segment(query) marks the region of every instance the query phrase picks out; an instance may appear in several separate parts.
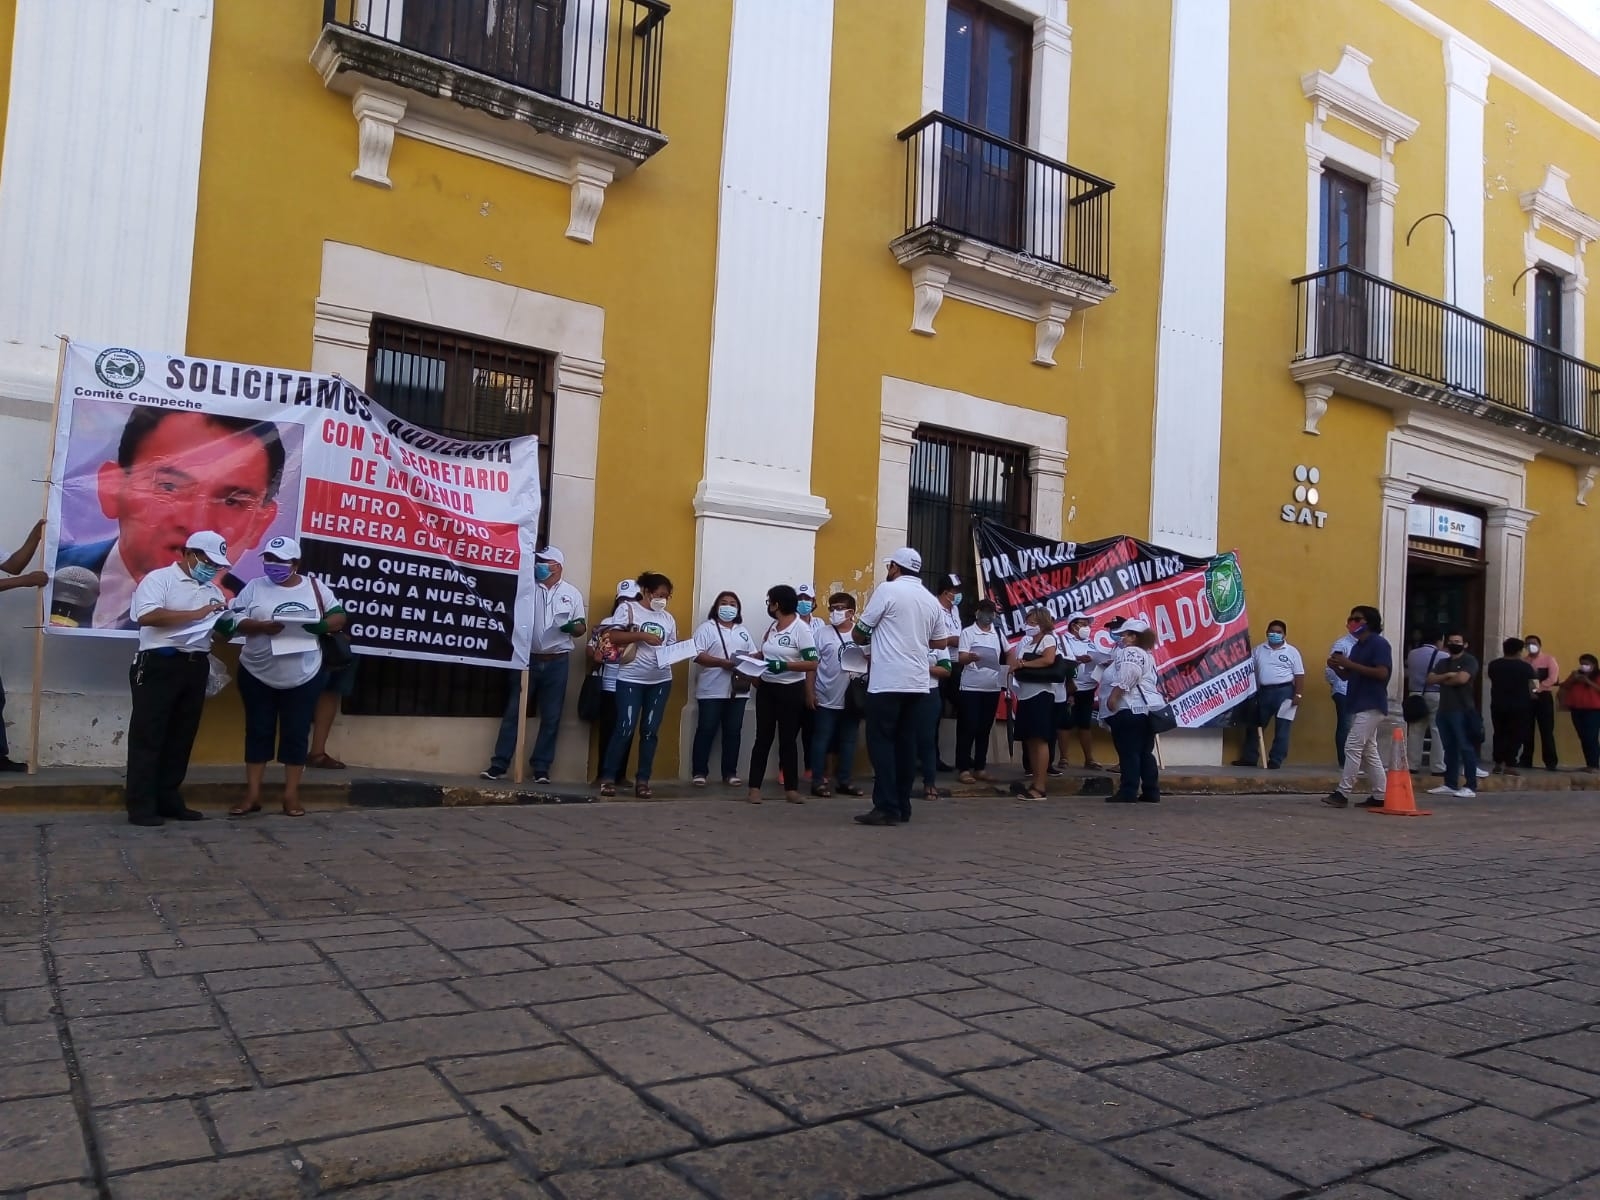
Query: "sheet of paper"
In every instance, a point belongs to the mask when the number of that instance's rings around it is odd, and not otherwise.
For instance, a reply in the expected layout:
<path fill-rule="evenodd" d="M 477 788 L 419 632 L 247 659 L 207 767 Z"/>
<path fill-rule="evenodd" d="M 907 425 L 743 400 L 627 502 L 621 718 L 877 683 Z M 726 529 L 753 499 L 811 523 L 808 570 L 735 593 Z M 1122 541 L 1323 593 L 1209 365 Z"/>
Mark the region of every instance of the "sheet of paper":
<path fill-rule="evenodd" d="M 767 672 L 767 665 L 764 660 L 756 659 L 741 655 L 736 659 L 738 672 L 744 675 L 757 678 Z"/>
<path fill-rule="evenodd" d="M 847 674 L 864 674 L 868 669 L 869 661 L 863 648 L 858 645 L 848 644 L 842 648 L 840 658 L 841 669 Z"/>
<path fill-rule="evenodd" d="M 1283 701 L 1277 712 L 1278 719 L 1291 722 L 1295 720 L 1298 710 L 1298 705 L 1291 699 Z"/>
<path fill-rule="evenodd" d="M 977 664 L 988 667 L 998 665 L 1000 658 L 998 647 L 992 645 L 979 643 L 973 645 L 970 652 L 974 654 Z"/>
<path fill-rule="evenodd" d="M 655 658 L 658 665 L 667 666 L 691 660 L 699 653 L 697 646 L 692 640 L 685 640 L 663 646 L 655 647 Z"/>
<path fill-rule="evenodd" d="M 275 656 L 286 656 L 306 653 L 317 648 L 317 639 L 315 635 L 305 630 L 301 623 L 286 623 L 282 632 L 271 637 L 271 653 Z"/>

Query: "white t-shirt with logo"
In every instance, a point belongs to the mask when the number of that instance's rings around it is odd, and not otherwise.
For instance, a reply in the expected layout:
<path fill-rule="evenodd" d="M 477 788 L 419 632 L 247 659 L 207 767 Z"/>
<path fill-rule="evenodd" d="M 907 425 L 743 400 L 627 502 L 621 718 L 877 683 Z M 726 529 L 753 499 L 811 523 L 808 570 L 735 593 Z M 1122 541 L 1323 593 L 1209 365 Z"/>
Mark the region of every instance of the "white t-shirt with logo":
<path fill-rule="evenodd" d="M 781 629 L 775 624 L 767 631 L 759 653 L 769 662 L 780 661 L 788 663 L 817 659 L 818 652 L 810 624 L 797 617 L 786 627 Z M 788 670 L 776 674 L 768 673 L 761 676 L 761 686 L 774 683 L 791 684 L 803 682 L 806 673 Z"/>
<path fill-rule="evenodd" d="M 966 664 L 961 671 L 959 690 L 966 692 L 1000 692 L 1004 687 L 1006 644 L 997 627 L 992 626 L 986 631 L 974 624 L 965 628 L 961 633 L 957 654 L 971 653 L 978 647 L 994 650 L 996 657 L 993 663 L 981 660 Z"/>
<path fill-rule="evenodd" d="M 1058 635 L 1058 644 L 1065 657 L 1074 662 L 1076 668 L 1072 688 L 1076 692 L 1094 691 L 1097 685 L 1096 669 L 1098 661 L 1097 648 L 1092 641 L 1074 637 L 1069 634 Z M 1085 663 L 1077 660 L 1087 656 L 1091 662 Z"/>
<path fill-rule="evenodd" d="M 278 622 L 289 628 L 317 622 L 320 618 L 318 596 L 320 590 L 322 608 L 329 610 L 339 608 L 339 601 L 326 586 L 301 575 L 299 584 L 284 587 L 262 576 L 247 583 L 233 602 L 232 613 L 236 619 Z M 321 671 L 322 651 L 315 645 L 304 651 L 288 654 L 273 654 L 274 636 L 263 633 L 247 634 L 239 660 L 255 679 L 273 688 L 283 690 L 298 687 L 308 682 Z"/>
<path fill-rule="evenodd" d="M 627 601 L 603 624 L 625 630 L 631 626 L 642 632 L 652 633 L 660 637 L 663 647 L 678 641 L 675 620 L 669 611 L 656 612 L 643 603 Z M 638 642 L 634 660 L 618 669 L 617 682 L 650 685 L 671 682 L 671 665 L 658 664 L 655 647 L 644 642 Z"/>
<path fill-rule="evenodd" d="M 742 654 L 755 655 L 756 647 L 753 638 L 742 622 L 724 629 L 716 620 L 708 620 L 699 626 L 694 636 L 697 652 L 709 654 L 714 657 L 735 660 Z M 695 689 L 696 700 L 728 699 L 733 697 L 733 672 L 726 668 L 699 666 Z"/>
<path fill-rule="evenodd" d="M 148 573 L 134 591 L 130 612 L 134 619 L 159 609 L 182 611 L 198 611 L 214 601 L 218 606 L 215 611 L 209 611 L 192 622 L 181 626 L 139 626 L 138 640 L 140 651 L 169 648 L 189 652 L 207 650 L 211 643 L 212 629 L 229 601 L 215 583 L 198 584 L 177 562 Z"/>
<path fill-rule="evenodd" d="M 815 625 L 818 659 L 815 684 L 816 701 L 819 708 L 835 711 L 843 711 L 851 675 L 843 669 L 842 655 L 846 647 L 854 644 L 849 633 L 829 625 L 818 631 Z"/>
<path fill-rule="evenodd" d="M 929 643 L 939 636 L 944 612 L 938 601 L 915 576 L 904 575 L 875 588 L 858 623 L 871 631 L 871 670 L 868 687 L 870 693 L 924 693 L 929 687 L 928 662 Z"/>
<path fill-rule="evenodd" d="M 1064 681 L 1051 683 L 1035 681 L 1026 681 L 1019 678 L 1016 682 L 1018 701 L 1026 701 L 1042 694 L 1049 694 L 1057 704 L 1067 700 L 1067 686 Z M 1026 634 L 1017 645 L 1019 662 L 1025 667 L 1040 664 L 1021 662 L 1023 655 L 1033 653 L 1040 654 L 1055 641 L 1053 634 L 1039 637 L 1035 634 Z M 1060 655 L 1060 648 L 1057 642 L 1057 654 Z"/>
<path fill-rule="evenodd" d="M 1264 686 L 1291 683 L 1294 677 L 1304 674 L 1303 660 L 1297 649 L 1286 643 L 1279 648 L 1263 643 L 1254 648 L 1253 658 L 1258 684 Z"/>

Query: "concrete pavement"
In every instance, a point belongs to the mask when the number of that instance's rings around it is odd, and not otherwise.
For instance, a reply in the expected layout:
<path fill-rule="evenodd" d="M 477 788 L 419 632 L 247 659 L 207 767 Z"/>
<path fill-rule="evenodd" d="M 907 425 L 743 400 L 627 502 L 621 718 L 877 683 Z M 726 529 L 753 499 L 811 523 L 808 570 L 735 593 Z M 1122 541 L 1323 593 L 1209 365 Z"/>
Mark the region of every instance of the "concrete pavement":
<path fill-rule="evenodd" d="M 815 1198 L 1148 1197 L 1503 1198 L 1600 1196 L 1600 885 L 1592 796 L 1571 792 L 1439 802 L 1433 819 L 1404 822 L 1287 798 L 1171 799 L 1159 806 L 970 799 L 921 804 L 910 826 L 862 830 L 848 820 L 858 803 L 613 805 L 329 813 L 132 829 L 103 813 L 0 816 L 0 1190 L 47 1200 L 241 1197 L 532 1197 L 557 1200 L 809 1200 Z"/>

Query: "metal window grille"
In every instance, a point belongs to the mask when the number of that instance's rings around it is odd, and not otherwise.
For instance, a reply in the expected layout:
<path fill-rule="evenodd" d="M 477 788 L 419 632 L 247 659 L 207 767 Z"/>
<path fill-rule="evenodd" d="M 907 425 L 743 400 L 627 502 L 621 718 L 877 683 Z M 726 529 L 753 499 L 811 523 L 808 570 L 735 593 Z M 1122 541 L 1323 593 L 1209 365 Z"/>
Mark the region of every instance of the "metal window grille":
<path fill-rule="evenodd" d="M 396 416 L 432 431 L 468 440 L 489 440 L 538 435 L 541 496 L 549 497 L 553 413 L 552 374 L 550 358 L 535 351 L 377 317 L 372 325 L 368 364 L 368 394 Z M 502 669 L 363 655 L 359 663 L 354 692 L 343 704 L 344 713 L 367 715 L 462 717 L 498 717 L 503 713 L 513 674 Z M 539 539 L 542 544 L 548 533 L 548 503 L 541 505 Z"/>
<path fill-rule="evenodd" d="M 908 542 L 922 554 L 925 579 L 934 580 L 950 572 L 974 582 L 964 588 L 963 619 L 970 618 L 971 608 L 980 597 L 975 578 L 973 524 L 983 517 L 1023 530 L 1030 529 L 1031 488 L 1027 447 L 979 438 L 963 433 L 925 426 L 916 431 L 911 455 L 908 524 Z"/>

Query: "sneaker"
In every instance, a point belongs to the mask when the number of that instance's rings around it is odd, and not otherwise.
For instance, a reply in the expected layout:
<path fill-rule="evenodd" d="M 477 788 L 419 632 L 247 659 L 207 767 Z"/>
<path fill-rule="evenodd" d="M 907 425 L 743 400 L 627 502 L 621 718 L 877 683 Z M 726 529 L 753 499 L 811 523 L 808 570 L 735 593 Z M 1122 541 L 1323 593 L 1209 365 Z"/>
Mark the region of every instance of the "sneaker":
<path fill-rule="evenodd" d="M 1490 774 L 1489 771 L 1479 767 L 1476 772 L 1478 779 L 1488 778 Z"/>
<path fill-rule="evenodd" d="M 692 786 L 702 788 L 707 785 L 707 777 L 704 775 L 695 775 L 692 779 Z"/>
<path fill-rule="evenodd" d="M 1431 771 L 1431 775 L 1442 777 L 1445 773 L 1445 769 L 1442 767 L 1434 767 Z"/>
<path fill-rule="evenodd" d="M 480 778 L 487 780 L 500 780 L 506 777 L 507 770 L 503 768 L 497 768 L 492 766 L 480 772 Z"/>
<path fill-rule="evenodd" d="M 1384 800 L 1374 795 L 1359 803 L 1359 807 L 1367 809 L 1376 809 L 1384 807 Z"/>
<path fill-rule="evenodd" d="M 1445 795 L 1454 796 L 1459 794 L 1457 789 L 1447 785 L 1440 785 L 1430 789 L 1428 794 L 1437 795 Z"/>
<path fill-rule="evenodd" d="M 1047 769 L 1048 776 L 1061 777 L 1064 773 L 1061 767 L 1055 764 L 1051 764 Z"/>
<path fill-rule="evenodd" d="M 1342 793 L 1338 791 L 1334 791 L 1322 799 L 1322 803 L 1334 808 L 1347 808 L 1349 805 L 1349 799 Z"/>
<path fill-rule="evenodd" d="M 1476 798 L 1476 792 L 1471 788 L 1467 787 L 1462 787 L 1453 793 L 1457 798 L 1468 799 Z"/>
<path fill-rule="evenodd" d="M 533 778 L 533 784 L 541 786 L 547 786 L 550 782 L 550 778 L 548 774 L 543 772 L 536 772 Z"/>

